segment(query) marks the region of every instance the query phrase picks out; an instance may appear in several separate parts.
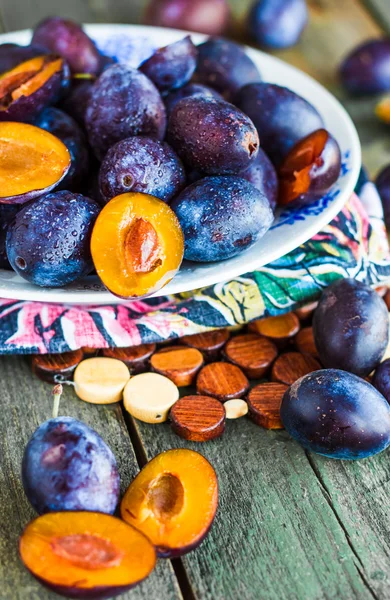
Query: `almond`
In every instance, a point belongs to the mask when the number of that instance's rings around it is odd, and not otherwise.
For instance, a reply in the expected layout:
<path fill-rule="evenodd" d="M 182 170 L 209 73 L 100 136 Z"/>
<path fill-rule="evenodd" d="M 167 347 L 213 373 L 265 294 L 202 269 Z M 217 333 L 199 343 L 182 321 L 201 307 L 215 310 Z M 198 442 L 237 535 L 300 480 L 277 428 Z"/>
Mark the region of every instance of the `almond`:
<path fill-rule="evenodd" d="M 136 273 L 149 273 L 159 266 L 162 262 L 159 256 L 161 248 L 156 230 L 150 222 L 142 218 L 137 218 L 131 225 L 125 238 L 124 247 L 125 263 L 129 271 Z"/>

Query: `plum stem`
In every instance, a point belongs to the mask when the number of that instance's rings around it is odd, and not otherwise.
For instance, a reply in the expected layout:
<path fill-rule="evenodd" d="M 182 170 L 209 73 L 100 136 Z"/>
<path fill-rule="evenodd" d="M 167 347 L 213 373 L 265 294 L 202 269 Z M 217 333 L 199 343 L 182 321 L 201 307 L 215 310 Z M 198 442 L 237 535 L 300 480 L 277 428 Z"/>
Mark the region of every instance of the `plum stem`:
<path fill-rule="evenodd" d="M 57 418 L 58 416 L 60 400 L 61 396 L 63 392 L 63 388 L 62 384 L 57 384 L 53 389 L 53 397 L 54 395 L 53 405 L 52 418 Z"/>

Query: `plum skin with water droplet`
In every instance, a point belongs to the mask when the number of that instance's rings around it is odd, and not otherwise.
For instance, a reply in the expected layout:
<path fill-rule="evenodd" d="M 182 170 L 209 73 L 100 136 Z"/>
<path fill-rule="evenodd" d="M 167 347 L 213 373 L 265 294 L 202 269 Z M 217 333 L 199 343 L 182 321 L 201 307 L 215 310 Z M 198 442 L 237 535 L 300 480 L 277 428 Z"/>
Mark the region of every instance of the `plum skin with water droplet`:
<path fill-rule="evenodd" d="M 7 255 L 12 268 L 22 277 L 35 285 L 52 288 L 65 286 L 90 273 L 93 267 L 90 249 L 90 238 L 93 226 L 100 209 L 95 201 L 84 196 L 66 191 L 60 191 L 51 193 L 29 203 L 18 212 L 12 224 L 8 227 L 6 243 Z"/>
<path fill-rule="evenodd" d="M 98 159 L 102 160 L 110 147 L 120 140 L 133 136 L 146 136 L 162 140 L 165 134 L 166 126 L 166 113 L 165 106 L 159 92 L 153 83 L 140 71 L 119 64 L 115 64 L 105 70 L 95 83 L 92 89 L 85 115 L 85 123 L 90 144 Z"/>
<path fill-rule="evenodd" d="M 70 417 L 58 417 L 42 423 L 31 437 L 25 449 L 22 464 L 22 482 L 27 497 L 34 508 L 40 514 L 56 511 L 77 511 L 82 510 L 95 511 L 113 514 L 118 503 L 120 482 L 119 475 L 114 455 L 102 438 L 92 429 L 85 424 Z"/>
<path fill-rule="evenodd" d="M 248 167 L 257 157 L 259 145 L 259 138 L 253 122 L 241 111 L 229 103 L 199 96 L 185 98 L 176 104 L 169 118 L 167 136 L 167 140 L 183 161 L 189 167 L 209 175 L 222 175 L 235 174 Z"/>
<path fill-rule="evenodd" d="M 346 459 L 359 459 L 369 457 L 386 449 L 390 443 L 390 406 L 382 395 L 369 383 L 353 374 L 337 369 L 324 369 L 309 374 L 297 380 L 285 393 L 281 407 L 281 420 L 287 431 L 295 440 L 307 449 L 331 458 Z"/>
<path fill-rule="evenodd" d="M 171 207 L 177 215 L 185 237 L 184 259 L 199 262 L 209 262 L 223 260 L 236 256 L 252 245 L 266 233 L 273 220 L 273 212 L 267 199 L 261 192 L 243 178 L 230 176 L 204 177 L 188 187 L 172 202 Z"/>
<path fill-rule="evenodd" d="M 322 118 L 316 109 L 310 103 L 300 96 L 287 88 L 269 83 L 256 83 L 244 86 L 236 96 L 235 102 L 240 109 L 251 118 L 257 129 L 262 147 L 274 164 L 277 167 L 296 143 L 311 133 L 324 127 Z"/>
<path fill-rule="evenodd" d="M 128 192 L 141 192 L 151 195 L 168 202 L 184 188 L 186 180 L 183 164 L 173 150 L 167 143 L 144 137 L 131 137 L 117 143 L 108 151 L 101 165 L 99 175 L 99 185 L 101 194 L 106 202 L 118 195 Z"/>

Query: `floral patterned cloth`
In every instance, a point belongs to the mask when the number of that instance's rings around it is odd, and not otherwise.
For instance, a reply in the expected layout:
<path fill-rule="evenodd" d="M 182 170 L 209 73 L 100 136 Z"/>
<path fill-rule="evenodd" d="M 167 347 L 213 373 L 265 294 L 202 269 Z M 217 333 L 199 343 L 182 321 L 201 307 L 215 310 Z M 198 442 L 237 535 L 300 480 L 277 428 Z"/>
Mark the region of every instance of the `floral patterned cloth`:
<path fill-rule="evenodd" d="M 247 273 L 230 281 L 177 295 L 136 301 L 128 304 L 93 306 L 71 306 L 11 300 L 0 300 L 0 354 L 19 354 L 61 352 L 77 349 L 84 346 L 97 348 L 130 346 L 150 342 L 156 342 L 217 328 L 242 324 L 261 317 L 286 312 L 315 300 L 320 296 L 322 289 L 339 277 L 353 277 L 373 285 L 390 282 L 390 256 L 380 200 L 374 186 L 362 173 L 355 194 L 334 220 L 310 240 L 282 258 L 253 272 Z"/>

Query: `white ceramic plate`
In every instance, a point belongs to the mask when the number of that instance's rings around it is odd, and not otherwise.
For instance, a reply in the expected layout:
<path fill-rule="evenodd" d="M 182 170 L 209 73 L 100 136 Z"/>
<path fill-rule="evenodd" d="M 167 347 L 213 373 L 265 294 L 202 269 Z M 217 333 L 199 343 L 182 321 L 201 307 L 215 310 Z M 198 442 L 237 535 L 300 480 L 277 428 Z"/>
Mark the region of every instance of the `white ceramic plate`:
<path fill-rule="evenodd" d="M 272 227 L 262 239 L 238 256 L 226 261 L 216 263 L 200 264 L 184 262 L 177 276 L 154 296 L 179 293 L 225 281 L 269 263 L 288 253 L 313 236 L 339 212 L 352 193 L 357 180 L 361 164 L 361 151 L 357 132 L 349 116 L 337 100 L 323 87 L 307 75 L 278 59 L 252 48 L 247 48 L 248 54 L 258 66 L 264 80 L 288 87 L 308 100 L 318 109 L 324 120 L 326 128 L 335 136 L 341 148 L 343 159 L 342 171 L 339 180 L 328 194 L 313 205 L 297 210 L 285 209 L 278 212 Z M 136 67 L 156 49 L 181 38 L 185 32 L 160 28 L 125 25 L 89 25 L 85 28 L 105 53 L 115 57 L 120 61 Z M 89 276 L 63 289 L 51 289 L 41 288 L 28 283 L 13 272 L 0 269 L 0 297 L 13 299 L 76 304 L 99 304 L 119 302 L 117 298 L 107 291 L 96 276 Z M 27 30 L 0 35 L 0 43 L 10 42 L 28 44 L 32 33 Z M 193 34 L 194 43 L 204 41 L 205 36 Z"/>

